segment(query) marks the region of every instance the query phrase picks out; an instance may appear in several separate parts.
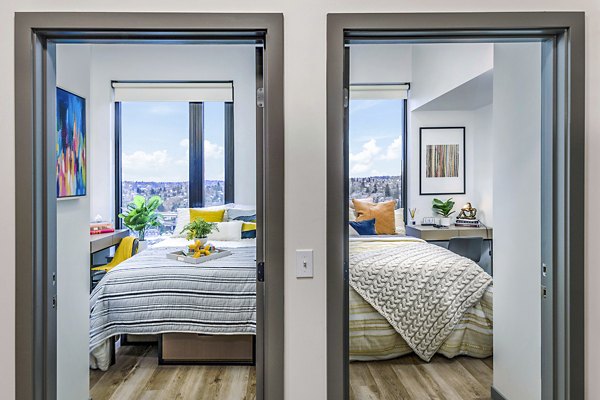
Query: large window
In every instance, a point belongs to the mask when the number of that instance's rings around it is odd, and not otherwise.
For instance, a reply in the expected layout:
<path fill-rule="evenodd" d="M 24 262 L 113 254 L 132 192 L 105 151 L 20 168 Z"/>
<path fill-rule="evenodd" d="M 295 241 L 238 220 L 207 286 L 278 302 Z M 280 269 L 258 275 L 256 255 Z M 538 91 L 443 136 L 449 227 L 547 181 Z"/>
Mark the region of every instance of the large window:
<path fill-rule="evenodd" d="M 402 99 L 351 99 L 349 107 L 349 159 L 350 163 L 349 168 L 350 183 L 349 190 L 350 199 L 355 198 L 373 198 L 374 202 L 397 200 L 398 208 L 405 207 L 406 197 L 405 157 L 406 119 L 406 100 Z"/>
<path fill-rule="evenodd" d="M 147 233 L 148 237 L 173 233 L 178 208 L 209 206 L 233 202 L 233 102 L 158 102 L 152 101 L 130 102 L 117 102 L 115 108 L 117 141 L 117 209 L 121 210 L 136 195 L 150 196 L 155 195 L 162 197 L 163 203 L 159 210 L 163 217 L 164 226 Z"/>

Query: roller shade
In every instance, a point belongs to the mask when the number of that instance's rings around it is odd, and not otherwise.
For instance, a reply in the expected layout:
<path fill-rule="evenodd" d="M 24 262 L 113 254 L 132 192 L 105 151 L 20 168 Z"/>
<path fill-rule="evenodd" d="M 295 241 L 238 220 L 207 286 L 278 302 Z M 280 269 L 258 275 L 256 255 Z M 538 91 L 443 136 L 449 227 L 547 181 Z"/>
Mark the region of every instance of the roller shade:
<path fill-rule="evenodd" d="M 387 85 L 350 85 L 350 98 L 354 100 L 370 100 L 393 99 L 407 99 L 407 95 L 409 88 L 409 84 L 391 84 Z"/>
<path fill-rule="evenodd" d="M 219 102 L 233 102 L 233 84 L 230 82 L 204 82 L 200 83 L 184 82 L 113 82 L 112 85 L 114 89 L 114 100 L 121 102 L 150 102 L 154 101 L 161 102 L 206 102 L 210 101 Z"/>

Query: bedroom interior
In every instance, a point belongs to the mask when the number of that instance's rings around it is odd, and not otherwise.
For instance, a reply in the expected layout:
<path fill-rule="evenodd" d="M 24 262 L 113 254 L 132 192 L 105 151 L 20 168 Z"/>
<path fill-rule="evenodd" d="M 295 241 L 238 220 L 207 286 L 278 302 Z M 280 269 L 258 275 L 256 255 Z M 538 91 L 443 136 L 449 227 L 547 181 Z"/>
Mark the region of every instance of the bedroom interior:
<path fill-rule="evenodd" d="M 113 399 L 152 396 L 159 398 L 251 399 L 256 397 L 256 331 L 257 134 L 256 81 L 257 44 L 70 44 L 56 44 L 56 84 L 58 96 L 57 103 L 58 140 L 57 275 L 69 278 L 60 279 L 57 290 L 61 303 L 57 316 L 57 390 L 59 399 Z"/>
<path fill-rule="evenodd" d="M 349 399 L 494 398 L 492 386 L 513 382 L 512 398 L 541 398 L 541 313 L 539 297 L 540 277 L 536 266 L 540 264 L 541 240 L 540 230 L 541 160 L 540 156 L 542 57 L 540 42 L 502 43 L 422 43 L 347 44 L 349 95 L 347 106 L 348 173 L 349 323 Z M 514 343 L 530 343 L 525 348 Z"/>

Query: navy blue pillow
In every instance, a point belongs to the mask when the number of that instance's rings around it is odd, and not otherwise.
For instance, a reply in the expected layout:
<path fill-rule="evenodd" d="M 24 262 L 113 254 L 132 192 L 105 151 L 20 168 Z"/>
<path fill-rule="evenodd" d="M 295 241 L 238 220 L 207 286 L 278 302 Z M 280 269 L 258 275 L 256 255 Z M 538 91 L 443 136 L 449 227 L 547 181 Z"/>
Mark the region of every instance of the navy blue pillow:
<path fill-rule="evenodd" d="M 242 239 L 247 239 L 256 238 L 256 230 L 251 230 L 249 231 L 243 231 L 242 234 Z"/>
<path fill-rule="evenodd" d="M 256 219 L 256 214 L 252 214 L 254 215 L 243 216 L 239 216 L 234 219 L 235 221 L 252 222 L 256 222 L 257 218 Z"/>
<path fill-rule="evenodd" d="M 349 223 L 359 234 L 360 235 L 375 235 L 377 234 L 375 228 L 375 219 L 369 219 L 371 220 L 357 221 L 349 221 Z"/>

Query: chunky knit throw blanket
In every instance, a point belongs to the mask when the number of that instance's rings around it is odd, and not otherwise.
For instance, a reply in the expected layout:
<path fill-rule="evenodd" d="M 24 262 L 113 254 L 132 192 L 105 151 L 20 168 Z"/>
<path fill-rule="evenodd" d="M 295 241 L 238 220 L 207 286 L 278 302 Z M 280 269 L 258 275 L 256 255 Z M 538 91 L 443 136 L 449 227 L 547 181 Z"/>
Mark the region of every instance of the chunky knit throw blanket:
<path fill-rule="evenodd" d="M 389 322 L 421 359 L 429 361 L 449 335 L 467 310 L 480 300 L 486 289 L 492 282 L 492 278 L 475 263 L 470 260 L 455 254 L 441 247 L 425 243 L 406 242 L 393 247 L 350 254 L 350 285 Z"/>

